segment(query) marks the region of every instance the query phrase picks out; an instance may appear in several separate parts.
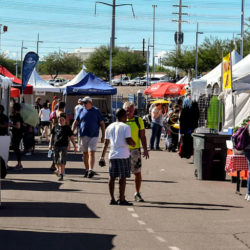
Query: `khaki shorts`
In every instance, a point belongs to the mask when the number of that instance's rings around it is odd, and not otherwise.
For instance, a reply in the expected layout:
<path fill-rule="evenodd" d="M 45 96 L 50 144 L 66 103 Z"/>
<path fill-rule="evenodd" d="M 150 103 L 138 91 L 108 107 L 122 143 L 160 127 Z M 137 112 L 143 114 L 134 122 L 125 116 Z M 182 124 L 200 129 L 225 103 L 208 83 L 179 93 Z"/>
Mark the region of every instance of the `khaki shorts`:
<path fill-rule="evenodd" d="M 92 151 L 96 151 L 96 149 L 98 141 L 98 137 L 93 137 L 83 136 L 79 138 L 78 144 L 80 151 L 85 152 Z"/>
<path fill-rule="evenodd" d="M 131 166 L 131 171 L 133 174 L 140 173 L 141 171 L 142 164 L 141 163 L 141 152 L 140 148 L 138 149 L 130 149 Z"/>

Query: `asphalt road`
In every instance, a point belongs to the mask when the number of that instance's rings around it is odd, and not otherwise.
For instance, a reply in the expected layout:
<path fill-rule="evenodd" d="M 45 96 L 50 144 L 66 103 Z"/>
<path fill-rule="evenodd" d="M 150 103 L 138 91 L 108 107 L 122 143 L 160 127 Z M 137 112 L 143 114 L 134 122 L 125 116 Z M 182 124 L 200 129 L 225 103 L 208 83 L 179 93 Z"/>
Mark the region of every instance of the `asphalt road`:
<path fill-rule="evenodd" d="M 66 171 L 66 176 L 63 182 L 57 181 L 57 177 L 49 171 L 50 161 L 47 157 L 47 145 L 39 145 L 34 156 L 24 156 L 23 161 L 24 170 L 18 172 L 10 171 L 6 179 L 2 181 L 2 205 L 0 209 L 0 249 L 7 250 L 17 249 L 22 250 L 86 249 L 152 250 L 157 249 L 184 250 L 200 250 L 225 249 L 229 250 L 250 249 L 250 222 L 249 211 L 250 203 L 244 200 L 244 195 L 240 196 L 235 194 L 235 185 L 228 181 L 200 181 L 195 179 L 192 160 L 182 159 L 175 153 L 151 151 L 149 160 L 143 160 L 143 174 L 142 195 L 145 200 L 145 203 L 136 203 L 131 207 L 109 205 L 108 182 L 108 168 L 96 166 L 97 175 L 90 179 L 83 178 L 83 166 L 80 153 L 76 154 L 70 153 Z M 127 182 L 126 197 L 129 201 L 133 201 L 134 187 L 132 176 Z M 16 164 L 11 153 L 10 167 Z M 98 145 L 97 159 L 100 154 L 102 144 Z M 245 194 L 247 188 L 242 188 L 241 193 Z M 118 194 L 118 185 L 116 185 L 116 194 Z"/>

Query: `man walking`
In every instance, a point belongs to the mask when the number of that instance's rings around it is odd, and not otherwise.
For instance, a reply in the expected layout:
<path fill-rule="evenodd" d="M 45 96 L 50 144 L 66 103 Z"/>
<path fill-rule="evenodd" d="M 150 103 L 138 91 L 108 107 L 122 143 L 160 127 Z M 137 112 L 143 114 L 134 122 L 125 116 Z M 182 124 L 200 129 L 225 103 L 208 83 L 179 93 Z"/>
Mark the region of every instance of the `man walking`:
<path fill-rule="evenodd" d="M 126 124 L 130 126 L 131 130 L 131 134 L 132 138 L 135 142 L 135 146 L 130 146 L 131 167 L 131 171 L 135 176 L 135 188 L 136 192 L 134 196 L 135 201 L 141 202 L 145 202 L 141 196 L 140 191 L 142 179 L 141 170 L 142 165 L 140 144 L 142 144 L 143 150 L 143 156 L 147 159 L 149 158 L 149 154 L 147 148 L 147 140 L 146 140 L 144 124 L 143 120 L 139 117 L 134 116 L 135 108 L 133 103 L 129 102 L 125 102 L 123 106 L 123 107 L 127 113 L 127 119 Z"/>
<path fill-rule="evenodd" d="M 95 155 L 97 143 L 98 142 L 99 130 L 100 126 L 102 133 L 101 142 L 104 143 L 105 129 L 105 125 L 103 117 L 101 113 L 98 108 L 94 107 L 92 103 L 92 99 L 88 96 L 83 99 L 83 107 L 78 110 L 74 121 L 72 125 L 72 130 L 74 131 L 78 125 L 79 136 L 80 136 L 78 144 L 80 149 L 83 153 L 83 158 L 84 164 L 86 169 L 84 177 L 93 178 L 94 174 L 93 170 L 95 162 Z"/>
<path fill-rule="evenodd" d="M 130 158 L 129 145 L 135 146 L 135 142 L 131 139 L 131 131 L 129 126 L 125 124 L 127 117 L 125 109 L 118 109 L 116 112 L 117 121 L 109 125 L 106 131 L 105 136 L 105 142 L 101 157 L 99 164 L 105 163 L 104 159 L 109 143 L 111 144 L 109 155 L 109 176 L 110 174 L 109 183 L 109 190 L 111 198 L 110 205 L 134 205 L 126 200 L 125 197 L 126 177 L 130 177 L 130 164 L 131 166 Z M 119 180 L 119 189 L 120 193 L 118 202 L 116 201 L 114 196 L 115 180 L 118 176 Z"/>

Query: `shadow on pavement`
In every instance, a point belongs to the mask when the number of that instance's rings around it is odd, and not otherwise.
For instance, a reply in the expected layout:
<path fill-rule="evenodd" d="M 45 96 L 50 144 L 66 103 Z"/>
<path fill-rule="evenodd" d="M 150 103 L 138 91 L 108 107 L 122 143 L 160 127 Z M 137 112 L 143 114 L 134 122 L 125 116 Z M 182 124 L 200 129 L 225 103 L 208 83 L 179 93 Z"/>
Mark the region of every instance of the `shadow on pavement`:
<path fill-rule="evenodd" d="M 6 179 L 2 181 L 2 189 L 5 190 L 20 190 L 39 191 L 59 191 L 63 192 L 76 191 L 80 191 L 82 190 L 74 189 L 60 189 L 60 186 L 64 183 L 60 182 L 43 181 L 31 180 L 21 180 L 20 178 L 19 182 L 12 180 L 10 180 Z M 17 180 L 19 179 L 14 179 Z"/>
<path fill-rule="evenodd" d="M 39 250 L 59 250 L 66 249 L 70 250 L 89 249 L 96 249 L 109 250 L 113 248 L 112 240 L 116 235 L 99 234 L 81 233 L 60 233 L 42 232 L 22 231 L 0 230 L 1 245 L 4 250 L 11 250 L 15 249 L 22 250 L 34 249 Z"/>
<path fill-rule="evenodd" d="M 181 203 L 163 202 L 147 202 L 147 201 L 143 204 L 147 204 L 148 203 L 153 205 L 142 205 L 138 207 L 142 207 L 159 208 L 178 209 L 196 210 L 200 210 L 219 211 L 227 211 L 231 210 L 228 208 L 244 208 L 240 206 L 225 205 L 221 204 L 213 204 L 195 203 Z M 216 208 L 211 208 L 211 207 L 215 207 Z"/>
<path fill-rule="evenodd" d="M 22 155 L 22 160 L 23 162 L 28 161 L 46 161 L 50 162 L 53 160 L 50 158 L 48 158 L 48 151 L 42 150 L 38 150 L 40 151 L 36 152 L 32 155 L 28 156 Z M 76 162 L 76 161 L 79 162 L 79 161 L 82 162 L 82 155 L 83 154 L 79 153 L 74 154 L 76 153 L 69 151 L 71 152 L 68 152 L 67 160 L 69 161 Z M 10 151 L 9 158 L 10 161 L 16 161 L 15 155 L 13 151 Z"/>
<path fill-rule="evenodd" d="M 1 214 L 0 212 L 0 217 L 44 217 L 49 218 L 47 217 L 54 218 L 100 218 L 96 214 L 91 211 L 85 204 L 76 203 L 56 202 L 3 202 L 0 208 Z M 33 248 L 28 248 L 31 249 Z"/>

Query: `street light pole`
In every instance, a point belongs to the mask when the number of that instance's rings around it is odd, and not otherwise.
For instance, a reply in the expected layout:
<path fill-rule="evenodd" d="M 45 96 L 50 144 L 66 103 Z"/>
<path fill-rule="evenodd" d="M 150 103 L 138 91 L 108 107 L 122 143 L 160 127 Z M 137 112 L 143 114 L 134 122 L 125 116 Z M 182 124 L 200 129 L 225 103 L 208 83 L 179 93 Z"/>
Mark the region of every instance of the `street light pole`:
<path fill-rule="evenodd" d="M 155 73 L 155 7 L 156 9 L 157 5 L 152 5 L 153 9 L 153 56 L 152 54 L 153 58 L 153 63 L 152 61 L 153 65 L 153 77 Z"/>
<path fill-rule="evenodd" d="M 241 13 L 241 42 L 240 53 L 243 59 L 243 54 L 244 38 L 244 0 L 242 0 Z"/>
<path fill-rule="evenodd" d="M 195 59 L 195 79 L 197 79 L 198 65 L 198 36 L 199 34 L 203 34 L 203 32 L 199 32 L 199 23 L 197 23 L 196 39 L 196 44 Z"/>
<path fill-rule="evenodd" d="M 23 41 L 22 39 L 21 53 L 21 78 L 22 80 L 23 68 L 23 62 L 22 64 L 23 60 L 23 50 L 26 49 L 27 49 L 27 48 L 23 46 Z"/>
<path fill-rule="evenodd" d="M 43 43 L 43 41 L 40 41 L 39 38 L 39 34 L 38 32 L 37 41 L 37 53 L 39 56 L 39 43 Z M 36 70 L 38 74 L 39 68 L 39 60 L 36 65 Z"/>

